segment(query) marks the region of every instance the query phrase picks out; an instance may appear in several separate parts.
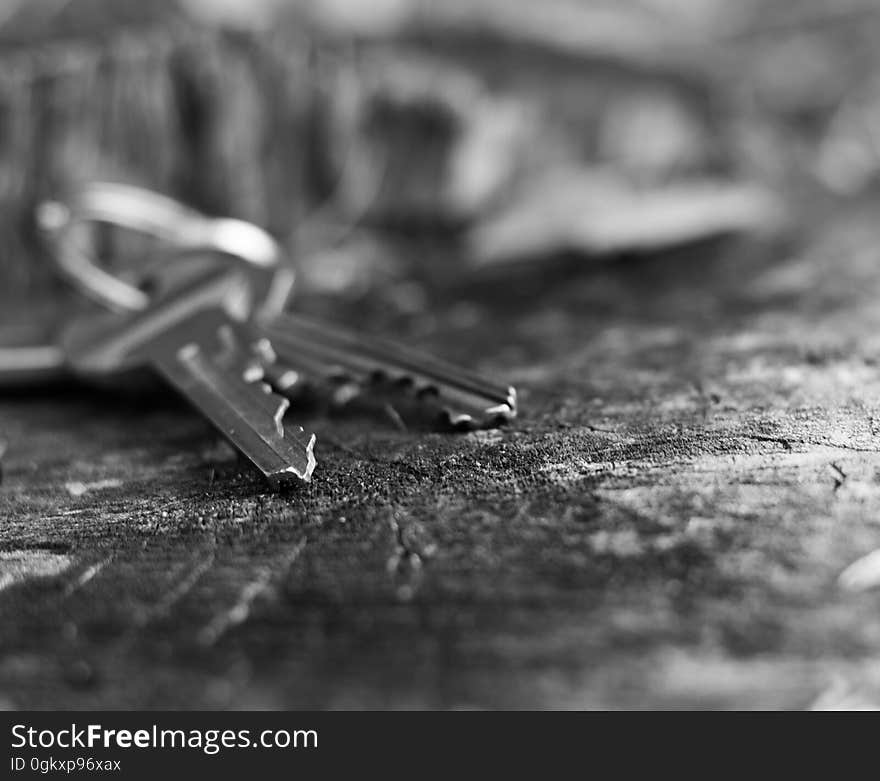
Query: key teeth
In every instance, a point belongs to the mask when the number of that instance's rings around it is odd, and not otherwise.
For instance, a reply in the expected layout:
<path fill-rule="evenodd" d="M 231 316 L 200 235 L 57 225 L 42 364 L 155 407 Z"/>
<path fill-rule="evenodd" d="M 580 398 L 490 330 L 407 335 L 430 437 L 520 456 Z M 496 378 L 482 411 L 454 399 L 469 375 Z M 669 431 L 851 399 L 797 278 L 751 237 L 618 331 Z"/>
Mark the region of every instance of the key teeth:
<path fill-rule="evenodd" d="M 316 463 L 314 454 L 315 434 L 307 435 L 301 426 L 284 427 L 283 419 L 290 405 L 290 400 L 274 392 L 269 384 L 263 381 L 261 372 L 253 375 L 248 371 L 250 358 L 239 347 L 230 328 L 225 337 L 221 333 L 221 351 L 207 356 L 197 342 L 178 351 L 177 360 L 182 368 L 182 373 L 177 373 L 177 363 L 170 363 L 165 369 L 165 376 L 203 411 L 198 401 L 209 406 L 215 413 L 207 415 L 249 458 L 272 485 L 292 479 L 309 482 Z M 226 396 L 222 391 L 225 382 Z"/>
<path fill-rule="evenodd" d="M 263 383 L 262 386 L 264 391 L 267 395 L 271 395 L 277 397 L 277 408 L 274 416 L 274 420 L 278 434 L 283 437 L 285 434 L 283 419 L 289 407 L 290 403 L 288 399 L 273 392 L 269 384 Z"/>
<path fill-rule="evenodd" d="M 484 415 L 493 420 L 504 422 L 508 422 L 517 417 L 517 394 L 514 386 L 508 386 L 507 393 L 507 397 L 504 402 L 484 410 Z"/>
<path fill-rule="evenodd" d="M 302 475 L 302 479 L 306 482 L 310 482 L 312 474 L 316 465 L 316 459 L 314 453 L 314 448 L 316 441 L 316 435 L 312 434 L 306 446 L 307 464 L 304 474 Z M 299 427 L 301 432 L 305 433 L 301 426 Z"/>
<path fill-rule="evenodd" d="M 301 369 L 305 378 L 312 374 L 318 385 L 324 384 L 335 390 L 336 385 L 351 385 L 361 394 L 376 396 L 371 391 L 405 392 L 461 425 L 470 422 L 475 427 L 487 427 L 511 420 L 517 415 L 515 389 L 477 375 L 467 370 L 395 344 L 389 340 L 364 338 L 357 332 L 288 313 L 264 323 L 273 350 L 276 367 Z M 272 384 L 281 391 L 280 382 Z"/>
<path fill-rule="evenodd" d="M 379 375 L 379 383 L 374 376 L 364 383 L 348 379 L 344 372 L 340 372 L 337 382 L 329 381 L 326 392 L 335 408 L 341 408 L 353 400 L 366 396 L 376 398 L 373 394 L 378 389 L 379 399 L 383 393 L 381 389 L 383 382 L 385 388 L 392 387 L 409 392 L 416 401 L 425 404 L 438 415 L 438 425 L 444 429 L 467 431 L 492 428 L 507 424 L 517 417 L 517 392 L 514 386 L 507 386 L 505 397 L 496 392 L 494 400 L 500 403 L 463 413 L 455 403 L 443 398 L 440 386 L 435 382 L 416 383 L 411 377 L 383 372 Z M 266 375 L 275 394 L 288 398 L 291 389 L 277 379 L 289 373 L 297 374 L 297 381 L 302 381 L 302 376 L 284 363 L 277 363 L 277 370 Z"/>
<path fill-rule="evenodd" d="M 306 464 L 304 470 L 299 470 L 293 464 L 278 473 L 269 476 L 272 481 L 280 481 L 292 475 L 307 483 L 311 481 L 311 476 L 316 465 L 316 459 L 314 453 L 314 448 L 316 441 L 316 436 L 313 432 L 305 446 Z M 274 421 L 279 435 L 286 438 L 291 433 L 295 439 L 305 438 L 305 429 L 300 426 L 291 427 L 289 431 L 285 429 L 283 420 L 291 402 L 286 398 L 273 392 L 269 384 L 262 384 L 266 393 L 278 399 L 278 404 L 274 417 Z"/>
<path fill-rule="evenodd" d="M 292 465 L 267 476 L 273 485 L 288 481 L 294 477 L 306 483 L 311 482 L 311 478 L 317 462 L 314 453 L 314 447 L 316 443 L 316 435 L 312 433 L 305 447 L 306 461 L 305 469 L 301 470 Z M 305 435 L 304 429 L 297 425 L 293 430 L 296 435 Z"/>
<path fill-rule="evenodd" d="M 472 431 L 499 427 L 511 421 L 515 416 L 515 412 L 511 411 L 506 404 L 485 411 L 482 417 L 477 418 L 467 413 L 455 413 L 449 409 L 442 409 L 442 419 L 445 427 L 458 431 Z"/>
<path fill-rule="evenodd" d="M 517 417 L 517 395 L 514 387 L 509 385 L 507 401 L 485 409 L 479 417 L 468 413 L 456 413 L 452 407 L 442 407 L 443 422 L 450 428 L 460 431 L 469 431 L 497 427 L 508 423 Z"/>
<path fill-rule="evenodd" d="M 286 315 L 270 322 L 266 329 L 273 347 L 272 386 L 283 395 L 290 395 L 292 386 L 279 381 L 279 377 L 289 370 L 302 371 L 304 382 L 327 392 L 336 406 L 343 406 L 352 399 L 365 397 L 370 401 L 381 400 L 383 396 L 404 393 L 423 405 L 442 427 L 463 430 L 492 428 L 509 422 L 517 416 L 517 396 L 515 388 L 486 379 L 450 364 L 397 347 L 389 341 L 363 339 L 360 335 L 293 315 Z"/>
<path fill-rule="evenodd" d="M 517 392 L 515 386 L 508 386 L 508 397 L 507 402 L 509 418 L 507 419 L 514 419 L 517 415 Z"/>
<path fill-rule="evenodd" d="M 516 390 L 513 386 L 509 386 L 507 390 L 507 399 L 502 403 L 484 410 L 484 415 L 491 420 L 503 423 L 508 422 L 516 418 L 517 414 L 517 395 Z"/>
<path fill-rule="evenodd" d="M 517 417 L 517 390 L 512 386 L 507 386 L 507 395 L 504 401 L 476 412 L 459 412 L 453 404 L 446 403 L 441 392 L 441 387 L 435 382 L 419 383 L 407 375 L 394 376 L 385 371 L 382 376 L 385 381 L 403 388 L 408 386 L 417 400 L 437 405 L 441 412 L 443 423 L 446 427 L 461 431 L 466 431 L 496 427 L 508 423 Z M 362 386 L 362 392 L 368 392 L 368 386 Z"/>

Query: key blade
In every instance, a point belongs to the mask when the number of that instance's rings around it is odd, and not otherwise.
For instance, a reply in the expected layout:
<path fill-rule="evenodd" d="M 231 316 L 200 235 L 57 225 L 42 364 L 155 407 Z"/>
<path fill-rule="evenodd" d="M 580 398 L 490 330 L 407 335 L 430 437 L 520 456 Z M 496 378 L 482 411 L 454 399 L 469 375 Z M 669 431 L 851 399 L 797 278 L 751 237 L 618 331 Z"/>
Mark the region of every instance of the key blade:
<path fill-rule="evenodd" d="M 252 338 L 249 326 L 244 322 L 249 291 L 243 274 L 208 267 L 204 273 L 177 286 L 145 310 L 126 317 L 86 318 L 66 335 L 64 347 L 71 368 L 79 374 L 115 374 L 135 368 L 152 368 L 185 398 L 245 455 L 271 482 L 295 478 L 308 482 L 315 466 L 314 448 L 315 437 L 294 426 L 286 430 L 282 420 L 290 401 L 262 385 L 260 366 L 240 345 Z"/>
<path fill-rule="evenodd" d="M 284 428 L 283 417 L 289 405 L 289 400 L 270 391 L 268 387 L 247 381 L 239 368 L 222 364 L 208 355 L 197 342 L 183 345 L 176 353 L 157 356 L 152 364 L 167 381 L 205 416 L 273 483 L 296 478 L 309 483 L 316 463 L 314 454 L 315 434 L 307 435 L 301 427 Z"/>
<path fill-rule="evenodd" d="M 489 380 L 452 364 L 384 339 L 367 338 L 353 332 L 299 315 L 286 313 L 269 319 L 262 319 L 260 324 L 277 355 L 280 369 L 300 370 L 304 375 L 336 383 L 353 383 L 363 389 L 374 388 L 385 382 L 409 387 L 412 394 L 439 410 L 449 425 L 458 428 L 484 427 L 511 420 L 517 415 L 516 389 Z"/>

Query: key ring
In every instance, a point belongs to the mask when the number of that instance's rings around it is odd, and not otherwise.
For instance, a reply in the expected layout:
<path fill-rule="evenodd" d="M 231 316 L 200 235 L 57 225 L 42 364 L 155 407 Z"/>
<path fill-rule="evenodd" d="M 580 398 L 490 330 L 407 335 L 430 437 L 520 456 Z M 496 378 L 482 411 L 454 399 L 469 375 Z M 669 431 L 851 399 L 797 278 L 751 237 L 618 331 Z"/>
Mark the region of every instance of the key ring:
<path fill-rule="evenodd" d="M 60 271 L 89 297 L 113 311 L 129 312 L 144 311 L 152 301 L 149 294 L 100 267 L 92 253 L 78 245 L 75 236 L 77 229 L 92 223 L 112 225 L 156 238 L 172 246 L 179 254 L 195 250 L 204 250 L 226 256 L 260 271 L 264 288 L 261 309 L 280 312 L 290 295 L 294 279 L 293 269 L 284 264 L 285 256 L 277 242 L 266 231 L 251 223 L 237 219 L 208 217 L 166 196 L 135 186 L 104 182 L 93 182 L 83 186 L 64 201 L 46 201 L 38 206 L 36 214 L 37 224 L 52 240 L 54 260 Z"/>

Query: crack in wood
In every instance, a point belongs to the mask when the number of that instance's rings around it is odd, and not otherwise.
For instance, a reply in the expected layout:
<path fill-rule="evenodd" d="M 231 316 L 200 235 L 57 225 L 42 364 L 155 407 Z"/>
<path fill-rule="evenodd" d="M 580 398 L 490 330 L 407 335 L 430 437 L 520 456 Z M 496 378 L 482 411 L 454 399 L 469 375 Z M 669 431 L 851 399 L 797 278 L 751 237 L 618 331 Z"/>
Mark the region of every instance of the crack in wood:
<path fill-rule="evenodd" d="M 307 538 L 304 538 L 276 561 L 269 565 L 257 568 L 247 583 L 242 586 L 234 603 L 222 612 L 218 614 L 198 631 L 197 640 L 199 644 L 206 647 L 214 645 L 230 630 L 246 622 L 250 616 L 254 602 L 262 596 L 270 592 L 278 579 L 287 573 L 306 547 Z"/>

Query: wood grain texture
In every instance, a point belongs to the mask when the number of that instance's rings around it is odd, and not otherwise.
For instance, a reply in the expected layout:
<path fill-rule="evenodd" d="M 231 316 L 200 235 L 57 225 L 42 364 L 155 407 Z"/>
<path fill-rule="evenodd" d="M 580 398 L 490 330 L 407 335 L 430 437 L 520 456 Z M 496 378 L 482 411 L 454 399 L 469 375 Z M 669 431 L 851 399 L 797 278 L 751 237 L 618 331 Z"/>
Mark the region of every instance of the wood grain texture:
<path fill-rule="evenodd" d="M 434 323 L 349 309 L 337 313 L 404 335 L 419 331 L 422 345 L 508 378 L 520 388 L 523 417 L 507 430 L 458 436 L 401 431 L 373 419 L 288 417 L 317 431 L 319 464 L 312 485 L 274 494 L 224 448 L 200 419 L 162 393 L 140 397 L 82 391 L 0 401 L 0 431 L 7 442 L 0 508 L 0 698 L 8 707 L 643 707 L 851 707 L 880 705 L 877 602 L 880 488 L 880 282 L 874 254 L 879 236 L 873 206 L 818 220 L 797 248 L 718 244 L 585 270 L 507 277 L 505 284 L 441 290 L 433 298 Z M 479 325 L 462 325 L 463 303 Z"/>

